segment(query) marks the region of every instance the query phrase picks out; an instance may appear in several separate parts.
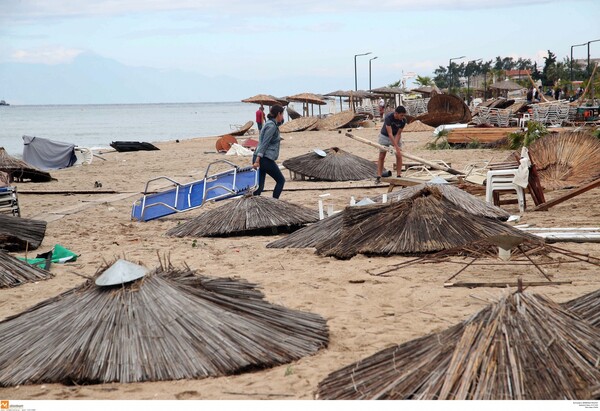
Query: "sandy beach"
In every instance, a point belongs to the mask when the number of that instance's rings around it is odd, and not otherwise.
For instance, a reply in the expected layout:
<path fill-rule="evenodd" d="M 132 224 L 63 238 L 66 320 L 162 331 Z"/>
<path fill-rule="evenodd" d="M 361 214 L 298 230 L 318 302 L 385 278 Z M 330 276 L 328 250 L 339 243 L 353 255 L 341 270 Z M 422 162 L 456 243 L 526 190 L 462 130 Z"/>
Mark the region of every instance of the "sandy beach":
<path fill-rule="evenodd" d="M 130 220 L 131 207 L 148 180 L 165 175 L 183 183 L 202 178 L 209 163 L 222 158 L 243 166 L 251 164 L 250 157 L 225 156 L 215 152 L 215 137 L 156 144 L 160 151 L 121 153 L 107 151 L 89 165 L 50 172 L 58 180 L 48 183 L 17 183 L 23 217 L 49 221 L 41 248 L 29 252 L 29 258 L 60 244 L 80 255 L 77 262 L 51 266 L 56 278 L 0 291 L 0 318 L 6 318 L 82 283 L 105 262 L 124 257 L 154 267 L 158 265 L 158 255 L 167 255 L 175 266 L 186 264 L 204 275 L 241 278 L 259 284 L 268 301 L 290 308 L 318 313 L 327 319 L 330 332 L 329 347 L 293 363 L 265 370 L 220 378 L 123 384 L 116 383 L 81 386 L 50 384 L 0 388 L 0 397 L 27 400 L 83 399 L 96 400 L 121 399 L 141 400 L 202 399 L 312 399 L 318 383 L 331 372 L 389 346 L 445 329 L 467 318 L 507 291 L 495 288 L 444 288 L 444 282 L 459 269 L 451 263 L 421 264 L 383 276 L 372 276 L 365 270 L 379 268 L 405 261 L 407 257 L 368 257 L 360 255 L 345 261 L 316 255 L 313 249 L 267 249 L 265 245 L 283 235 L 198 239 L 194 247 L 192 238 L 167 238 L 166 231 L 179 223 L 221 204 L 208 204 L 201 209 L 144 223 Z M 292 181 L 284 170 L 287 182 L 280 199 L 315 209 L 320 194 L 327 193 L 336 210 L 347 206 L 352 195 L 358 200 L 387 192 L 387 185 L 376 186 L 373 181 L 335 182 Z M 527 196 L 528 209 L 519 222 L 542 227 L 573 227 L 598 226 L 600 222 L 600 189 L 594 189 L 554 207 L 546 212 L 532 212 L 533 201 Z M 308 131 L 284 134 L 279 162 L 317 148 L 337 147 L 365 158 L 376 160 L 378 150 L 344 136 L 344 131 Z M 536 287 L 533 291 L 563 302 L 600 288 L 600 270 L 588 264 L 565 264 L 549 270 L 555 281 L 572 280 L 570 285 Z M 405 150 L 428 160 L 444 160 L 460 171 L 466 164 L 480 160 L 503 160 L 509 151 L 487 149 L 427 150 L 424 145 L 432 139 L 430 132 L 404 133 Z M 521 275 L 525 281 L 544 281 L 543 277 L 532 267 L 517 272 L 508 268 L 484 267 L 467 271 L 458 278 L 463 281 L 497 281 Z M 600 257 L 600 243 L 560 243 L 563 248 Z M 353 130 L 356 135 L 376 142 L 378 131 L 378 127 Z M 35 191 L 58 192 L 69 190 L 99 191 L 95 194 L 35 194 Z M 274 181 L 267 176 L 266 195 L 270 196 Z M 514 214 L 518 214 L 517 204 L 502 207 Z M 387 155 L 386 168 L 392 169 L 393 156 Z M 555 198 L 560 192 L 547 192 L 547 199 Z"/>

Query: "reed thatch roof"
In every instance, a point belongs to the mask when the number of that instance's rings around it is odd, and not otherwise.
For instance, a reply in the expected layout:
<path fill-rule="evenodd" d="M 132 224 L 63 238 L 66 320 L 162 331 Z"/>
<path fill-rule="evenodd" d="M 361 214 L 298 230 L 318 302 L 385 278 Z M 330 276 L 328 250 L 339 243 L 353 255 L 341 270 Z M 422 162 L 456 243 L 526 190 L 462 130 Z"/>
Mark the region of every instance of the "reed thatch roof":
<path fill-rule="evenodd" d="M 322 242 L 332 241 L 339 237 L 343 221 L 343 212 L 340 212 L 309 225 L 286 236 L 280 239 L 267 244 L 267 248 L 308 248 L 313 247 Z"/>
<path fill-rule="evenodd" d="M 417 186 L 409 187 L 387 194 L 390 202 L 409 200 L 423 195 L 427 196 L 433 190 L 437 192 L 454 207 L 467 213 L 482 217 L 503 220 L 507 220 L 509 215 L 506 211 L 482 201 L 476 197 L 454 186 L 446 185 L 423 184 Z M 325 250 L 326 246 L 336 244 L 340 241 L 344 217 L 349 207 L 341 212 L 303 228 L 281 239 L 268 244 L 268 248 L 297 248 L 318 247 Z M 381 203 L 382 195 L 371 198 L 377 203 Z"/>
<path fill-rule="evenodd" d="M 435 130 L 435 128 L 430 126 L 423 123 L 419 120 L 417 120 L 408 124 L 404 127 L 403 132 L 418 132 L 431 131 Z"/>
<path fill-rule="evenodd" d="M 283 125 L 279 126 L 279 131 L 282 133 L 296 132 L 300 131 L 304 131 L 316 125 L 318 118 L 316 117 L 299 117 L 283 124 Z"/>
<path fill-rule="evenodd" d="M 270 304 L 254 291 L 257 286 L 230 279 L 208 280 L 204 277 L 194 277 L 190 268 L 179 270 L 162 266 L 138 280 L 125 284 L 101 287 L 96 285 L 93 280 L 37 305 L 0 323 L 0 386 L 48 383 L 85 384 L 174 380 L 224 376 L 284 364 L 314 353 L 328 344 L 328 328 L 322 316 Z"/>
<path fill-rule="evenodd" d="M 1 250 L 0 251 L 0 288 L 15 287 L 27 283 L 46 280 L 55 276 L 49 272 L 29 264 L 20 260 Z"/>
<path fill-rule="evenodd" d="M 429 126 L 436 127 L 443 124 L 466 123 L 471 122 L 471 113 L 469 108 L 462 99 L 454 95 L 444 94 L 433 94 L 428 103 L 428 112 L 418 116 L 416 119 Z"/>
<path fill-rule="evenodd" d="M 554 190 L 580 186 L 600 177 L 600 140 L 594 137 L 587 131 L 571 132 L 567 131 L 542 137 L 533 142 L 529 148 L 529 155 L 536 167 L 542 187 L 548 190 Z"/>
<path fill-rule="evenodd" d="M 318 220 L 318 212 L 314 210 L 270 197 L 250 195 L 227 201 L 225 205 L 205 212 L 190 220 L 169 230 L 166 235 L 178 237 L 209 237 L 262 234 L 275 234 L 279 231 L 293 231 L 307 224 Z"/>
<path fill-rule="evenodd" d="M 41 244 L 45 235 L 47 221 L 27 219 L 19 217 L 0 214 L 0 249 L 4 249 L 10 251 L 16 251 L 28 249 L 37 249 Z"/>
<path fill-rule="evenodd" d="M 287 100 L 293 102 L 299 102 L 312 104 L 323 105 L 327 104 L 321 96 L 313 93 L 302 93 L 286 97 Z"/>
<path fill-rule="evenodd" d="M 499 221 L 468 213 L 444 197 L 440 189 L 432 185 L 419 190 L 414 196 L 398 201 L 385 204 L 376 204 L 359 207 L 347 207 L 344 212 L 343 225 L 337 242 L 329 241 L 317 244 L 316 247 L 319 254 L 345 259 L 350 258 L 359 253 L 371 255 L 388 255 L 399 254 L 412 255 L 439 251 L 463 245 L 488 237 L 498 235 L 523 235 L 521 231 Z"/>
<path fill-rule="evenodd" d="M 260 94 L 241 100 L 243 102 L 258 104 L 270 106 L 276 105 L 282 103 L 277 98 L 271 95 L 265 94 Z"/>
<path fill-rule="evenodd" d="M 600 324 L 600 289 L 569 301 L 563 304 L 565 308 L 573 312 L 582 318 L 594 327 L 599 328 Z"/>
<path fill-rule="evenodd" d="M 526 88 L 518 84 L 513 81 L 506 79 L 507 80 L 498 81 L 494 83 L 489 85 L 489 89 L 490 88 L 509 91 L 520 90 Z"/>
<path fill-rule="evenodd" d="M 377 174 L 377 168 L 375 163 L 335 147 L 324 150 L 327 156 L 323 157 L 313 151 L 299 156 L 288 159 L 283 162 L 283 166 L 292 171 L 313 179 L 328 181 L 355 181 L 375 178 Z"/>
<path fill-rule="evenodd" d="M 386 349 L 330 374 L 318 384 L 317 399 L 339 399 L 502 400 L 532 400 L 585 399 L 591 396 L 591 388 L 600 383 L 600 369 L 596 366 L 600 354 L 600 331 L 555 303 L 539 295 L 524 293 L 516 293 L 504 297 L 461 323 L 441 332 L 435 333 Z"/>
<path fill-rule="evenodd" d="M 351 122 L 355 119 L 355 113 L 350 111 L 343 111 L 329 116 L 324 119 L 320 119 L 318 123 L 318 130 L 333 130 L 347 126 Z"/>
<path fill-rule="evenodd" d="M 22 160 L 16 158 L 9 155 L 3 147 L 0 147 L 0 170 L 8 174 L 11 181 L 22 181 L 29 180 L 33 182 L 44 182 L 51 181 L 52 177 L 48 172 L 40 170 Z"/>

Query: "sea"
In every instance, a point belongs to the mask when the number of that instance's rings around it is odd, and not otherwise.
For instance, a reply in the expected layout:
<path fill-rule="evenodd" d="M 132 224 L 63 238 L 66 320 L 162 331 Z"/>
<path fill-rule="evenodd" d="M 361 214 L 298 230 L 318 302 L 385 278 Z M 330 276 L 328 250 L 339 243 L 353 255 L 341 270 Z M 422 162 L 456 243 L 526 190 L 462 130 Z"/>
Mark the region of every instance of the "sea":
<path fill-rule="evenodd" d="M 238 102 L 215 102 L 211 103 L 122 104 L 106 105 L 20 105 L 0 106 L 0 147 L 4 147 L 8 154 L 18 158 L 22 158 L 24 135 L 71 143 L 79 146 L 91 148 L 109 147 L 112 141 L 127 141 L 154 142 L 216 136 L 229 133 L 249 121 L 254 121 L 258 105 Z M 252 128 L 257 131 L 255 124 Z"/>

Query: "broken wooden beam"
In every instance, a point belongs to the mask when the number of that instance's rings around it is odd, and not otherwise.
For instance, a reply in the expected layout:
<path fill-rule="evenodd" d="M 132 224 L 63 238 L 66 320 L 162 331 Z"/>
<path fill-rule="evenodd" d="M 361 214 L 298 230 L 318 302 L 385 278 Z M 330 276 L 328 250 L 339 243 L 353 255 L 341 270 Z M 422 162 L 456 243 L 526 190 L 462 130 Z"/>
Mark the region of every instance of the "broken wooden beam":
<path fill-rule="evenodd" d="M 600 178 L 587 184 L 572 190 L 554 199 L 545 202 L 540 204 L 533 209 L 533 211 L 547 211 L 549 208 L 568 200 L 592 189 L 600 186 Z"/>
<path fill-rule="evenodd" d="M 516 287 L 520 284 L 515 281 L 511 282 L 507 281 L 508 282 L 458 282 L 454 283 L 450 282 L 444 283 L 444 287 L 448 288 L 453 287 L 475 288 L 478 287 L 492 287 L 497 288 Z M 531 282 L 522 282 L 522 287 L 537 286 L 541 286 L 560 285 L 571 284 L 573 281 L 535 281 Z"/>

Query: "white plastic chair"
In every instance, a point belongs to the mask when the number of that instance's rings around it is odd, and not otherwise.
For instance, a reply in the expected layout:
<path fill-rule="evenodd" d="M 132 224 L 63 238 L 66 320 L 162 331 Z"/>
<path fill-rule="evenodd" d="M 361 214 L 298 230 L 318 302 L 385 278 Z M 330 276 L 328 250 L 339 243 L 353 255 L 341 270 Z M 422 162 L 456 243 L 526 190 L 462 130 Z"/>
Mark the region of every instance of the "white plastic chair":
<path fill-rule="evenodd" d="M 508 169 L 506 170 L 492 170 L 487 172 L 486 187 L 486 202 L 492 204 L 493 204 L 493 193 L 497 191 L 515 191 L 517 196 L 519 209 L 522 214 L 525 210 L 525 194 L 523 188 L 513 183 L 512 182 L 518 169 Z"/>

